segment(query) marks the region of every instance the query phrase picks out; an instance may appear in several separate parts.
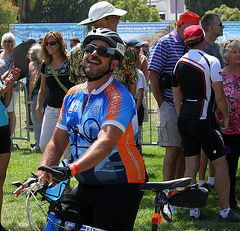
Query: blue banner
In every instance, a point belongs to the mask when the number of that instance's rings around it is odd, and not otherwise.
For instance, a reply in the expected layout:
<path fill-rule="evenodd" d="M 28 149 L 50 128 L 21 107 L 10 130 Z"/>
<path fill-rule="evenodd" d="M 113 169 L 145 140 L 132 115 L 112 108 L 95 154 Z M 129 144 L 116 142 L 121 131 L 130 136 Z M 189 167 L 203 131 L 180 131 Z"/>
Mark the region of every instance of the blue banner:
<path fill-rule="evenodd" d="M 226 41 L 230 39 L 240 39 L 240 22 L 238 21 L 233 21 L 227 22 L 229 21 L 224 21 L 222 22 L 224 27 L 226 27 L 223 30 L 223 36 L 221 36 L 218 38 L 218 42 L 221 42 Z"/>
<path fill-rule="evenodd" d="M 14 24 L 14 32 L 16 41 L 16 45 L 20 44 L 21 43 L 29 38 L 34 38 L 37 42 L 40 37 L 45 35 L 46 33 L 50 31 L 55 30 L 59 31 L 63 35 L 64 39 L 67 44 L 67 48 L 69 52 L 70 50 L 70 38 L 77 37 L 81 40 L 82 42 L 85 37 L 85 26 L 78 26 L 77 23 L 43 23 L 39 24 Z"/>
<path fill-rule="evenodd" d="M 153 34 L 161 30 L 163 30 L 170 26 L 171 24 L 171 22 L 131 22 L 127 23 L 119 23 L 117 27 L 117 31 L 120 36 L 123 40 L 127 41 L 131 39 L 136 39 L 141 41 L 145 40 L 144 35 L 149 35 L 145 37 L 147 38 L 151 34 Z"/>
<path fill-rule="evenodd" d="M 13 30 L 14 35 L 15 33 L 16 45 L 17 45 L 29 38 L 33 38 L 37 40 L 42 36 L 43 36 L 48 32 L 52 30 L 56 30 L 62 33 L 63 37 L 67 44 L 68 51 L 70 51 L 70 46 L 69 42 L 70 38 L 74 37 L 78 37 L 82 42 L 85 37 L 87 27 L 83 26 L 84 25 L 79 26 L 75 23 L 38 23 L 36 24 L 16 24 L 12 25 Z M 134 38 L 139 40 L 143 41 L 147 38 L 151 37 L 151 35 L 157 32 L 165 29 L 171 25 L 171 22 L 166 21 L 164 22 L 133 22 L 119 23 L 117 29 L 118 33 L 123 40 L 127 41 Z"/>

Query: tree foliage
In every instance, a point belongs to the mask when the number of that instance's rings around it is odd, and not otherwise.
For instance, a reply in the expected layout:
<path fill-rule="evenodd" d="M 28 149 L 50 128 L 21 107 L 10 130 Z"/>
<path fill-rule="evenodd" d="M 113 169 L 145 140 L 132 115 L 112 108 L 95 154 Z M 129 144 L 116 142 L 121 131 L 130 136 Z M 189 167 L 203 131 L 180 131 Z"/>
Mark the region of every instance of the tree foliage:
<path fill-rule="evenodd" d="M 224 4 L 219 7 L 221 8 L 214 8 L 213 10 L 205 12 L 208 13 L 218 13 L 220 16 L 222 21 L 240 21 L 240 11 L 237 7 L 233 8 L 228 7 Z"/>
<path fill-rule="evenodd" d="M 136 22 L 150 22 L 161 21 L 161 18 L 157 11 L 155 7 L 150 8 L 145 4 L 147 4 L 147 0 L 107 0 L 116 7 L 127 11 L 129 12 L 125 15 L 121 17 L 122 22 L 123 21 Z"/>
<path fill-rule="evenodd" d="M 12 3 L 7 0 L 0 0 L 0 38 L 1 38 L 3 34 L 9 31 L 9 24 L 12 24 L 17 23 L 18 7 L 14 6 Z"/>
<path fill-rule="evenodd" d="M 217 7 L 219 7 L 227 2 L 226 0 L 210 0 L 212 1 L 206 0 L 185 0 L 185 4 L 187 9 L 197 14 L 201 17 L 205 14 L 206 11 L 211 10 Z"/>
<path fill-rule="evenodd" d="M 95 3 L 99 0 L 11 0 L 20 8 L 20 12 L 19 21 L 22 23 L 64 23 L 79 22 L 88 17 L 89 8 Z M 107 0 L 111 3 L 116 7 L 127 10 L 129 13 L 121 18 L 122 21 L 139 22 L 145 22 L 162 21 L 155 7 L 150 8 L 146 5 L 148 0 Z"/>
<path fill-rule="evenodd" d="M 21 5 L 21 12 L 20 10 L 21 18 L 21 22 L 24 23 L 72 23 L 79 22 L 84 19 L 88 17 L 88 11 L 91 5 L 98 1 L 96 0 L 15 0 L 15 4 L 18 6 Z"/>

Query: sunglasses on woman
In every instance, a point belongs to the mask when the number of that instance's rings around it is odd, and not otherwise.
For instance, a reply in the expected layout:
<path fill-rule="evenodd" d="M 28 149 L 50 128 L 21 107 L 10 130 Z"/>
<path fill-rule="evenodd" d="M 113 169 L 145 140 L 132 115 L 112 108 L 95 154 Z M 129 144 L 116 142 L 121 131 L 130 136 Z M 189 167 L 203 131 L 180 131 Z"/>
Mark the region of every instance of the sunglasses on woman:
<path fill-rule="evenodd" d="M 14 41 L 10 40 L 5 40 L 2 42 L 7 43 L 12 43 Z"/>
<path fill-rule="evenodd" d="M 49 41 L 51 42 L 47 42 L 45 43 L 47 47 L 49 44 L 49 46 L 53 46 L 57 44 L 57 42 L 55 41 Z"/>
<path fill-rule="evenodd" d="M 100 47 L 96 47 L 96 46 L 92 44 L 89 44 L 85 47 L 84 52 L 86 52 L 91 54 L 96 50 L 98 55 L 104 57 L 110 57 L 111 54 L 112 56 L 115 52 L 115 49 L 113 48 Z"/>

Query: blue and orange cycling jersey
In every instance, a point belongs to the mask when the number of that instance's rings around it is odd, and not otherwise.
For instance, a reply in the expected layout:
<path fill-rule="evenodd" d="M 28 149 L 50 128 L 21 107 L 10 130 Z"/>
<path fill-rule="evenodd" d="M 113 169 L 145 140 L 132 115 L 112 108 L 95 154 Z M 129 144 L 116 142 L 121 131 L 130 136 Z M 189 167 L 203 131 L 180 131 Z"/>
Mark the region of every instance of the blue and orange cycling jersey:
<path fill-rule="evenodd" d="M 119 139 L 111 153 L 108 156 L 92 169 L 76 175 L 77 181 L 90 185 L 114 184 L 119 183 L 143 183 L 145 180 L 145 167 L 143 158 L 136 147 L 136 143 L 138 128 L 136 109 L 134 100 L 127 89 L 112 77 L 103 86 L 96 90 L 92 91 L 87 100 L 88 100 L 83 110 L 83 104 L 88 95 L 86 83 L 75 86 L 69 90 L 64 100 L 57 126 L 59 128 L 68 131 L 70 142 L 72 159 L 75 160 L 82 156 L 85 152 L 97 138 L 100 129 L 105 125 L 114 125 L 123 131 L 123 136 Z"/>

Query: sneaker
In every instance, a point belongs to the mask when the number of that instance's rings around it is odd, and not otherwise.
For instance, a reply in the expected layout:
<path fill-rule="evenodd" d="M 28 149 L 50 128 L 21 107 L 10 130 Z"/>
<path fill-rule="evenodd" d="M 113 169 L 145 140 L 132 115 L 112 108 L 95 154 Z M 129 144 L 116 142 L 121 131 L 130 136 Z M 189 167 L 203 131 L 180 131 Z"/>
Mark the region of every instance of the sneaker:
<path fill-rule="evenodd" d="M 190 220 L 192 221 L 197 220 L 203 220 L 209 218 L 209 215 L 207 214 L 205 214 L 200 211 L 200 213 L 199 217 L 195 218 L 194 216 L 190 216 Z"/>
<path fill-rule="evenodd" d="M 31 147 L 31 151 L 41 151 L 40 147 L 36 147 L 36 144 L 32 149 Z"/>
<path fill-rule="evenodd" d="M 230 210 L 230 212 L 229 212 L 227 217 L 225 218 L 223 218 L 220 214 L 219 217 L 219 221 L 222 222 L 240 222 L 240 217 L 239 215 L 235 213 Z"/>
<path fill-rule="evenodd" d="M 171 204 L 166 204 L 165 206 L 164 204 L 164 209 L 163 210 L 167 215 L 176 214 L 175 206 L 169 205 Z"/>
<path fill-rule="evenodd" d="M 35 143 L 30 143 L 31 148 L 32 148 L 36 145 L 36 141 Z"/>

